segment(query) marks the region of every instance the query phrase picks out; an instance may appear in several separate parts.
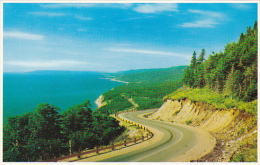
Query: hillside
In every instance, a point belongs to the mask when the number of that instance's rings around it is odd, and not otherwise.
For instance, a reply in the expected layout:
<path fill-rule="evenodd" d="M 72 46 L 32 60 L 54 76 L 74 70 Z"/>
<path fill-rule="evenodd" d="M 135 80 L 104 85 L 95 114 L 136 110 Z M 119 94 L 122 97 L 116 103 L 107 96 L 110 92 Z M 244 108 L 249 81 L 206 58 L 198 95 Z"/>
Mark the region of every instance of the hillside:
<path fill-rule="evenodd" d="M 256 21 L 253 27 L 254 28 L 248 27 L 245 34 L 241 33 L 239 40 L 235 43 L 236 42 L 228 43 L 225 47 L 224 52 L 215 53 L 211 54 L 207 60 L 204 59 L 205 52 L 204 48 L 198 58 L 195 51 L 194 52 L 190 64 L 185 71 L 183 81 L 186 86 L 193 88 L 207 88 L 211 90 L 217 91 L 219 93 L 223 94 L 224 97 L 230 97 L 231 99 L 242 100 L 247 102 L 257 99 L 257 64 L 258 36 L 257 22 Z"/>
<path fill-rule="evenodd" d="M 181 80 L 183 77 L 184 70 L 185 70 L 187 66 L 178 66 L 174 67 L 167 68 L 151 69 L 133 70 L 123 72 L 119 72 L 119 73 L 115 75 L 115 79 L 128 82 L 139 82 L 144 83 L 163 82 L 168 82 L 172 81 Z"/>
<path fill-rule="evenodd" d="M 217 143 L 213 151 L 205 156 L 199 159 L 194 161 L 226 162 L 230 161 L 241 162 L 243 161 L 248 162 L 257 162 L 257 119 L 255 115 L 248 114 L 235 109 L 228 110 L 224 109 L 218 109 L 211 105 L 206 103 L 198 102 L 187 99 L 173 100 L 167 99 L 163 105 L 153 114 L 149 116 L 149 118 L 164 121 L 179 123 L 201 128 L 211 133 L 216 139 Z"/>
<path fill-rule="evenodd" d="M 154 113 L 149 116 L 151 119 L 184 124 L 199 127 L 211 133 L 216 138 L 217 143 L 213 151 L 205 156 L 195 161 L 228 162 L 226 161 L 241 162 L 257 162 L 257 39 L 258 33 L 256 21 L 252 30 L 249 26 L 245 34 L 241 33 L 239 41 L 227 44 L 224 52 L 212 53 L 207 60 L 204 58 L 205 54 L 204 48 L 197 59 L 195 50 L 192 56 L 191 64 L 185 68 L 182 81 L 171 81 L 174 80 L 181 80 L 178 76 L 183 68 L 172 68 L 127 74 L 116 77 L 116 79 L 131 82 L 139 82 L 137 83 L 131 83 L 116 88 L 104 93 L 103 106 L 96 110 L 105 113 L 112 113 L 113 107 L 115 112 L 120 111 L 117 107 L 124 109 L 131 108 L 135 108 L 132 102 L 137 103 L 137 109 L 156 108 L 162 103 L 157 101 L 165 94 L 172 90 L 173 92 L 164 97 L 164 104 Z M 173 70 L 177 71 L 173 79 L 168 77 Z M 117 103 L 114 98 L 120 98 Z M 160 93 L 160 91 L 165 88 L 164 92 Z M 107 107 L 113 104 L 110 108 Z M 170 88 L 165 84 L 168 84 Z"/>
<path fill-rule="evenodd" d="M 95 112 L 99 112 L 109 114 L 127 109 L 135 108 L 140 109 L 159 108 L 163 103 L 163 97 L 171 93 L 180 88 L 182 84 L 180 80 L 181 80 L 183 76 L 184 70 L 187 66 L 177 66 L 177 67 L 154 69 L 135 70 L 117 73 L 117 77 L 114 79 L 130 82 L 130 83 L 116 87 L 113 89 L 106 92 L 102 95 L 102 99 L 101 101 L 103 106 L 98 108 Z"/>
<path fill-rule="evenodd" d="M 164 103 L 155 113 L 150 115 L 149 118 L 185 124 L 198 127 L 208 131 L 217 139 L 217 144 L 212 152 L 196 161 L 213 161 L 224 162 L 228 161 L 241 162 L 257 162 L 257 71 L 257 39 L 258 33 L 256 21 L 253 29 L 249 26 L 245 34 L 241 33 L 239 41 L 227 44 L 224 52 L 214 53 L 206 60 L 204 58 L 205 52 L 204 48 L 197 59 L 195 50 L 192 56 L 191 63 L 184 72 L 183 87 L 177 90 L 164 98 Z"/>

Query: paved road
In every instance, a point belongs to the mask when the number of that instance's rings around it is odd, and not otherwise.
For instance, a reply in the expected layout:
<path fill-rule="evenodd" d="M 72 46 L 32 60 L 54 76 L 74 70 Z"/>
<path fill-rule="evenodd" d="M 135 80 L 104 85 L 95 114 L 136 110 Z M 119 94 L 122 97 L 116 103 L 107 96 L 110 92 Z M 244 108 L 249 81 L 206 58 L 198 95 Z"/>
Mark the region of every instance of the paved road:
<path fill-rule="evenodd" d="M 152 127 L 161 131 L 164 133 L 164 138 L 160 141 L 152 145 L 143 148 L 139 150 L 134 151 L 127 154 L 118 156 L 103 160 L 101 161 L 108 162 L 164 162 L 169 161 L 174 158 L 184 153 L 190 149 L 196 144 L 197 140 L 197 136 L 196 132 L 187 128 L 177 125 L 179 126 L 173 124 L 154 120 L 150 120 L 137 117 L 141 114 L 146 114 L 153 111 L 140 111 L 122 114 L 120 116 L 126 119 L 143 125 Z"/>

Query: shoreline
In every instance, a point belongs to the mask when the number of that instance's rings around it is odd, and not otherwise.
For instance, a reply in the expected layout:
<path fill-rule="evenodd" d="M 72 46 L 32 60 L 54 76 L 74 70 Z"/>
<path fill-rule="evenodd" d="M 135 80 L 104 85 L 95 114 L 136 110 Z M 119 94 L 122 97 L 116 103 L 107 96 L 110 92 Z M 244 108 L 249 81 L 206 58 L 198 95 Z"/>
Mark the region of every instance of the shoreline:
<path fill-rule="evenodd" d="M 99 96 L 98 99 L 96 99 L 94 103 L 98 106 L 98 108 L 102 107 L 103 95 L 103 94 Z"/>
<path fill-rule="evenodd" d="M 98 78 L 101 79 L 109 79 L 110 81 L 114 81 L 128 84 L 130 82 L 125 81 L 117 80 L 114 78 Z"/>
<path fill-rule="evenodd" d="M 101 107 L 105 104 L 102 104 L 102 102 L 104 98 L 103 94 L 102 94 L 97 98 L 99 99 L 96 99 L 94 103 L 98 106 L 99 109 Z M 114 81 L 123 83 L 128 84 L 129 82 L 118 80 L 117 80 L 113 78 L 98 78 L 101 79 L 109 79 L 110 81 Z M 112 87 L 111 91 L 113 89 Z"/>
<path fill-rule="evenodd" d="M 128 84 L 129 82 L 118 80 L 117 80 L 113 78 L 114 79 L 111 79 L 109 80 L 114 81 L 124 83 Z"/>

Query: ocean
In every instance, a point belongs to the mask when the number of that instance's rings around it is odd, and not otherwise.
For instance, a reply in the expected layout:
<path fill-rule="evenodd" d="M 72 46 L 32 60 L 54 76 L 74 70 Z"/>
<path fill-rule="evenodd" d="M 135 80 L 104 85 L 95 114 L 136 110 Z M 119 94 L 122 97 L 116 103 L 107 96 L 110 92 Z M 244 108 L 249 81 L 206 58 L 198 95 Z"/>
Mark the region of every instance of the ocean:
<path fill-rule="evenodd" d="M 92 110 L 95 110 L 97 107 L 94 102 L 101 94 L 124 83 L 115 81 L 111 81 L 108 79 L 104 79 L 104 74 L 97 72 L 83 72 L 61 71 L 35 71 L 37 72 L 19 73 L 3 73 L 3 123 L 5 123 L 8 117 L 23 114 L 27 112 L 32 112 L 39 103 L 49 103 L 60 108 L 61 112 L 66 110 L 71 106 L 83 103 L 86 100 L 90 100 L 92 106 Z"/>

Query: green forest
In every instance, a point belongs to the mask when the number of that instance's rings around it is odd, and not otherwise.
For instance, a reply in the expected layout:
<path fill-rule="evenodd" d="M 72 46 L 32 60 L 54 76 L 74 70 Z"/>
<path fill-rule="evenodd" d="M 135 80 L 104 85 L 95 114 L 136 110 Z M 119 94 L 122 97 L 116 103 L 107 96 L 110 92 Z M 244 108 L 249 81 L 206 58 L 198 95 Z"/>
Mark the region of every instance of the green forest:
<path fill-rule="evenodd" d="M 139 83 L 161 83 L 174 81 L 179 80 L 181 80 L 183 77 L 184 70 L 185 70 L 187 66 L 174 66 L 176 67 L 165 68 L 153 69 L 139 70 L 135 70 L 123 72 L 119 72 L 119 73 L 114 76 L 116 76 L 115 79 L 116 79 L 128 82 Z"/>
<path fill-rule="evenodd" d="M 140 110 L 147 109 L 156 108 L 160 107 L 163 103 L 163 97 L 175 91 L 182 86 L 181 80 L 183 77 L 184 71 L 187 66 L 175 66 L 177 67 L 155 69 L 137 70 L 133 70 L 124 72 L 120 72 L 114 75 L 116 80 L 128 81 L 130 83 L 115 87 L 114 89 L 108 91 L 103 94 L 104 100 L 102 100 L 106 104 L 95 111 L 105 114 L 112 114 L 116 112 L 121 111 L 128 109 L 135 109 Z M 136 107 L 129 101 L 130 98 L 134 103 L 139 106 Z"/>
<path fill-rule="evenodd" d="M 183 81 L 184 85 L 192 89 L 189 91 L 185 91 L 181 93 L 180 90 L 170 96 L 170 98 L 193 97 L 193 100 L 205 102 L 212 104 L 219 108 L 238 108 L 253 114 L 257 114 L 257 62 L 258 64 L 257 57 L 258 37 L 257 20 L 252 28 L 248 27 L 245 34 L 241 33 L 238 42 L 227 43 L 224 52 L 214 53 L 213 51 L 206 61 L 205 58 L 205 51 L 203 48 L 198 57 L 194 50 L 190 64 L 185 71 Z M 193 90 L 196 88 L 204 90 Z"/>
<path fill-rule="evenodd" d="M 3 160 L 9 162 L 26 161 L 39 161 L 70 154 L 70 150 L 73 153 L 87 149 L 85 148 L 91 149 L 97 146 L 107 145 L 125 130 L 125 128 L 120 126 L 117 120 L 108 116 L 92 112 L 89 100 L 88 100 L 82 104 L 73 106 L 59 114 L 59 108 L 49 104 L 39 104 L 34 111 L 19 116 L 9 117 L 6 125 L 4 125 L 3 132 Z"/>
<path fill-rule="evenodd" d="M 104 98 L 104 102 L 108 103 L 96 110 L 96 111 L 101 113 L 104 114 L 112 114 L 116 112 L 135 108 L 139 110 L 147 109 L 156 108 L 160 107 L 163 103 L 163 97 L 173 92 L 179 88 L 181 87 L 181 81 L 172 81 L 174 82 L 156 83 L 131 83 L 123 85 L 116 87 L 112 90 L 107 91 L 103 94 Z M 134 103 L 138 105 L 138 107 L 134 107 L 130 102 L 128 99 L 133 99 Z"/>
<path fill-rule="evenodd" d="M 257 23 L 256 21 L 253 28 L 249 26 L 245 34 L 241 33 L 238 43 L 233 42 L 226 45 L 224 52 L 214 53 L 206 60 L 204 58 L 205 52 L 204 48 L 198 58 L 196 56 L 196 52 L 194 51 L 191 62 L 190 66 L 185 70 L 184 79 L 183 78 L 184 84 L 190 87 L 197 87 L 199 88 L 206 87 L 210 89 L 215 90 L 220 93 L 224 93 L 227 97 L 228 96 L 244 100 L 245 101 L 251 101 L 257 98 L 257 47 L 258 45 L 257 40 L 258 36 Z"/>

